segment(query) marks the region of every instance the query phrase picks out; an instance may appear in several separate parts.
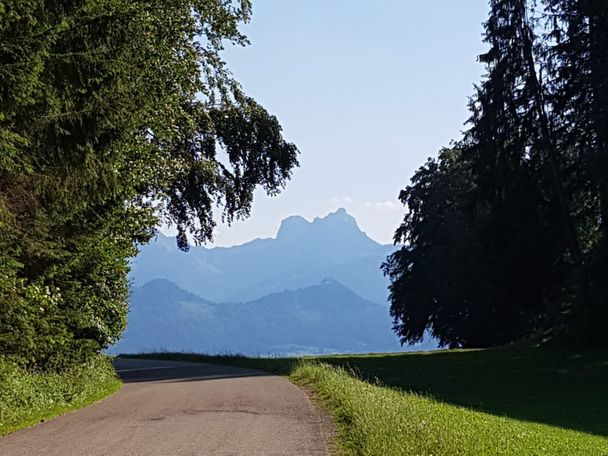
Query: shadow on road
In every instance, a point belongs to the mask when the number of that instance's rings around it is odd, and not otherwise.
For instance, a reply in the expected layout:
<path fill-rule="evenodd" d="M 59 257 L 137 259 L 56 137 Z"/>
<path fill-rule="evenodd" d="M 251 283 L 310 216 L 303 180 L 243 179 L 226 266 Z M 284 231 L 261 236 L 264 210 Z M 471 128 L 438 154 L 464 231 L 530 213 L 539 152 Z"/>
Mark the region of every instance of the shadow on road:
<path fill-rule="evenodd" d="M 272 374 L 256 370 L 229 366 L 193 363 L 118 358 L 114 360 L 114 365 L 118 374 L 125 383 L 158 382 L 168 383 L 196 381 L 203 381 L 235 378 L 268 376 Z"/>

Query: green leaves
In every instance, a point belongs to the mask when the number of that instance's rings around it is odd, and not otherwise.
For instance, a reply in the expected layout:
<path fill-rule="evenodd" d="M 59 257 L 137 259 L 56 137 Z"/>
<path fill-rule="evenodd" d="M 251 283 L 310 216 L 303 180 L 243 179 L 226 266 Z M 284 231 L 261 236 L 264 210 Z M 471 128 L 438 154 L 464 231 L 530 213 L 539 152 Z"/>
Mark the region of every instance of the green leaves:
<path fill-rule="evenodd" d="M 282 138 L 279 121 L 243 93 L 219 56 L 226 42 L 242 45 L 247 43 L 238 26 L 250 17 L 250 1 L 200 0 L 72 0 L 68 2 L 43 2 L 39 0 L 9 0 L 0 14 L 0 208 L 7 235 L 0 237 L 7 265 L 0 297 L 11 310 L 12 320 L 0 320 L 0 336 L 12 337 L 14 323 L 31 329 L 42 323 L 63 342 L 51 344 L 57 354 L 62 352 L 84 357 L 117 339 L 126 324 L 128 258 L 135 255 L 136 244 L 148 241 L 160 219 L 178 226 L 180 248 L 188 249 L 187 231 L 200 243 L 212 239 L 214 223 L 213 210 L 217 206 L 228 221 L 249 215 L 254 189 L 260 184 L 270 195 L 279 192 L 297 165 L 297 148 Z M 61 298 L 55 306 L 57 318 L 26 313 L 26 307 L 38 300 L 24 291 L 35 285 L 60 290 Z M 48 355 L 27 355 L 28 362 L 48 363 Z M 11 345 L 16 356 L 20 342 Z M 18 292 L 15 280 L 22 284 L 24 290 Z"/>
<path fill-rule="evenodd" d="M 401 342 L 416 342 L 428 329 L 447 346 L 487 346 L 513 341 L 547 330 L 570 331 L 584 338 L 605 339 L 605 326 L 608 320 L 606 288 L 598 278 L 606 275 L 607 265 L 605 228 L 608 208 L 602 156 L 608 156 L 605 103 L 593 103 L 606 98 L 606 68 L 608 17 L 602 1 L 545 0 L 541 27 L 529 3 L 523 0 L 492 0 L 484 40 L 491 48 L 479 58 L 486 66 L 486 74 L 470 103 L 469 129 L 454 151 L 444 152 L 420 169 L 400 197 L 409 210 L 395 235 L 395 241 L 406 244 L 387 260 L 383 270 L 391 277 L 391 310 Z"/>

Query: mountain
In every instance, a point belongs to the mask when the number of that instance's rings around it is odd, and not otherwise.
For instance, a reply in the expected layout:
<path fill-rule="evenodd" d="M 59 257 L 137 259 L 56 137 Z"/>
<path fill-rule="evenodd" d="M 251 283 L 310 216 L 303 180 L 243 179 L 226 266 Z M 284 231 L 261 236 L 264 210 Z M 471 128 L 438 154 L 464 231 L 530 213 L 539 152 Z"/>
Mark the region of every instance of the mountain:
<path fill-rule="evenodd" d="M 133 290 L 127 329 L 123 337 L 110 351 L 114 353 L 129 353 L 154 350 L 189 351 L 208 353 L 240 353 L 248 355 L 269 354 L 287 355 L 302 354 L 382 352 L 402 350 L 391 328 L 391 320 L 386 307 L 366 300 L 335 280 L 327 278 L 314 286 L 275 293 L 246 303 L 213 303 L 182 289 L 169 280 L 153 280 Z"/>
<path fill-rule="evenodd" d="M 360 230 L 355 219 L 342 208 L 322 218 L 315 218 L 311 223 L 298 215 L 283 220 L 275 238 L 257 239 L 242 245 L 226 248 L 192 247 L 189 252 L 182 252 L 176 249 L 175 239 L 159 234 L 156 240 L 143 247 L 133 263 L 131 277 L 135 286 L 140 286 L 154 279 L 163 278 L 173 282 L 183 289 L 216 302 L 240 302 L 249 301 L 287 289 L 298 289 L 318 284 L 325 276 L 335 279 L 369 301 L 386 305 L 388 282 L 380 270 L 380 265 L 395 248 L 377 243 Z"/>

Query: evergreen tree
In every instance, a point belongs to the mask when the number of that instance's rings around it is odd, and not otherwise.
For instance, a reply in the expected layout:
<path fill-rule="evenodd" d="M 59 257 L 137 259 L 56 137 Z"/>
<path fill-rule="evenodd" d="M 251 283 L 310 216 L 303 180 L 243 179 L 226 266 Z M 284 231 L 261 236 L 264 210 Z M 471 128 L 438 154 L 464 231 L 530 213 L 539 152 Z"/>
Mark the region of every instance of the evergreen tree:
<path fill-rule="evenodd" d="M 544 103 L 544 91 L 536 71 L 538 64 L 533 53 L 534 39 L 526 2 L 522 0 L 499 0 L 491 2 L 490 16 L 486 24 L 486 40 L 491 49 L 480 57 L 488 72 L 471 104 L 473 114 L 466 137 L 465 157 L 471 163 L 476 190 L 478 239 L 482 246 L 484 261 L 479 262 L 479 274 L 493 293 L 484 297 L 484 308 L 490 307 L 494 327 L 511 326 L 513 331 L 508 339 L 495 340 L 496 344 L 522 336 L 540 327 L 540 322 L 550 314 L 553 318 L 558 311 L 550 302 L 559 281 L 557 266 L 566 250 L 578 259 L 580 252 L 577 239 L 573 232 L 567 198 L 562 185 L 561 158 L 553 145 Z"/>
<path fill-rule="evenodd" d="M 604 185 L 608 175 L 603 159 L 606 149 L 606 43 L 606 7 L 593 0 L 549 0 L 535 16 L 525 0 L 493 0 L 485 34 L 490 50 L 479 59 L 486 64 L 487 73 L 471 101 L 470 127 L 455 156 L 448 160 L 445 152 L 418 172 L 400 198 L 410 209 L 394 239 L 406 245 L 388 259 L 383 269 L 391 278 L 391 312 L 395 320 L 395 328 L 403 342 L 416 342 L 428 328 L 445 346 L 485 346 L 515 340 L 542 329 L 567 327 L 579 332 L 589 329 L 599 335 L 606 319 L 608 257 L 604 242 L 605 208 Z M 546 19 L 545 36 L 534 36 L 538 15 Z"/>
<path fill-rule="evenodd" d="M 608 195 L 607 191 L 608 167 L 608 12 L 605 2 L 592 0 L 546 0 L 548 40 L 546 68 L 549 79 L 550 104 L 555 129 L 556 145 L 563 156 L 568 158 L 568 175 L 569 189 L 574 201 L 573 211 L 579 237 L 582 241 L 584 266 L 568 280 L 579 293 L 567 305 L 569 324 L 573 324 L 576 331 L 585 333 L 586 337 L 599 338 L 605 333 L 603 329 L 608 319 L 608 285 L 605 279 L 608 275 L 608 229 Z"/>

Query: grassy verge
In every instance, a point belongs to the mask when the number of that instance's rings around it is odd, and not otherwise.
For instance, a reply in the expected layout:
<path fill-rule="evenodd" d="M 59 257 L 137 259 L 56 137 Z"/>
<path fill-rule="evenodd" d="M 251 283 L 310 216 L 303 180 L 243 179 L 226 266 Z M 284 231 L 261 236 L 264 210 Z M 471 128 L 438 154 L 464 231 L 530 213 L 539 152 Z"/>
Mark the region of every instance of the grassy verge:
<path fill-rule="evenodd" d="M 302 362 L 294 359 L 250 358 L 235 356 L 211 357 L 207 356 L 169 353 L 143 355 L 147 357 L 221 363 L 255 368 L 290 376 L 297 383 L 312 388 L 334 416 L 339 432 L 339 445 L 343 453 L 349 455 L 569 455 L 608 455 L 608 352 L 599 350 L 579 350 L 562 346 L 526 346 L 479 350 L 467 350 L 381 355 L 363 355 L 308 358 Z"/>
<path fill-rule="evenodd" d="M 118 390 L 121 385 L 109 360 L 104 357 L 99 357 L 88 365 L 75 367 L 60 373 L 48 373 L 32 372 L 18 367 L 9 361 L 0 357 L 0 436 L 56 416 L 70 410 L 85 406 L 102 398 Z"/>
<path fill-rule="evenodd" d="M 298 383 L 312 387 L 331 412 L 338 426 L 340 446 L 344 455 L 514 455 L 608 455 L 608 439 L 562 428 L 523 421 L 503 416 L 498 416 L 472 410 L 437 401 L 431 397 L 380 386 L 357 379 L 343 369 L 324 364 L 304 363 L 293 372 L 292 378 Z"/>

